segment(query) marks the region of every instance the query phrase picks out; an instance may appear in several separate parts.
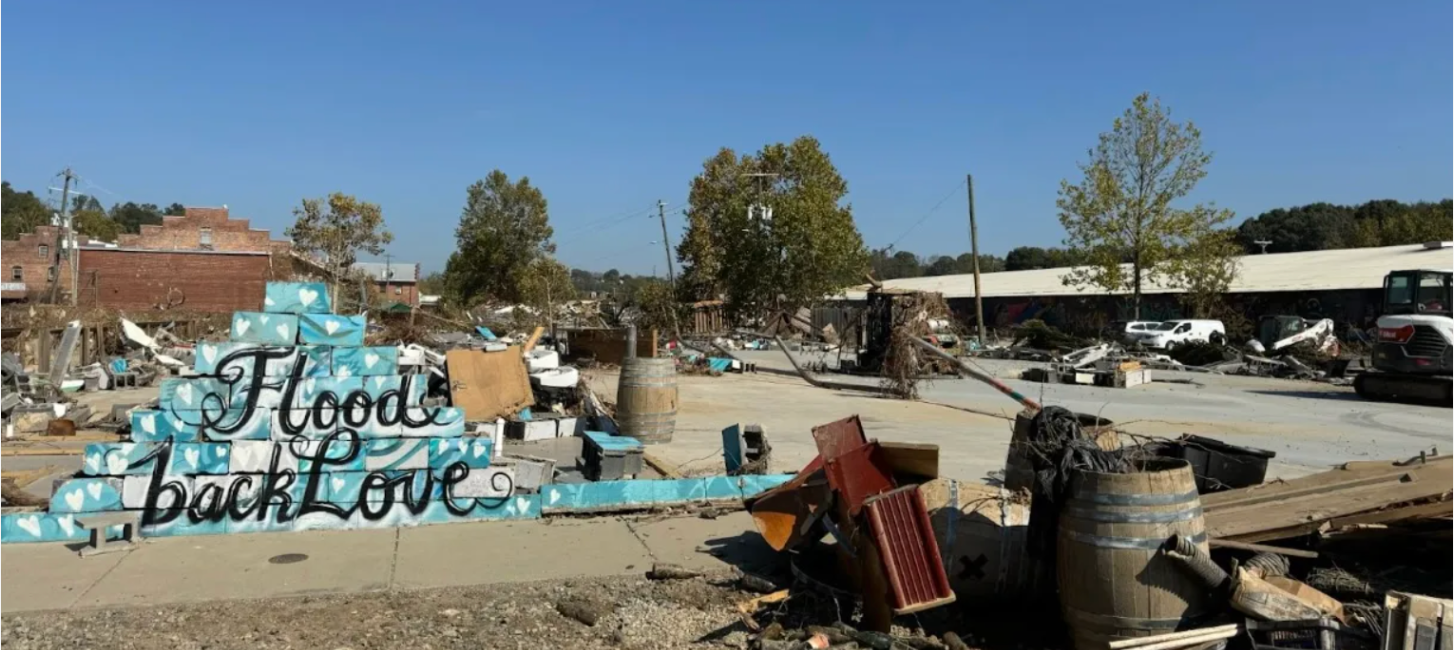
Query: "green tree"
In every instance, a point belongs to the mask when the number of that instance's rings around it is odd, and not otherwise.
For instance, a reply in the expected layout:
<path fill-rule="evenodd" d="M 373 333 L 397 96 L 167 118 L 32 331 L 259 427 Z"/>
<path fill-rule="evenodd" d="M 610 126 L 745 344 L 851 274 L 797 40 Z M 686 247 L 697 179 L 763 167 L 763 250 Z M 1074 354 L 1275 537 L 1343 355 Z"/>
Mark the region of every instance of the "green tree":
<path fill-rule="evenodd" d="M 52 211 L 30 191 L 16 192 L 8 181 L 2 181 L 0 185 L 0 229 L 3 229 L 3 239 L 16 240 L 21 234 L 32 233 L 37 226 L 50 223 Z"/>
<path fill-rule="evenodd" d="M 1261 253 L 1262 247 L 1257 241 L 1267 241 L 1266 253 L 1277 253 L 1334 249 L 1349 247 L 1355 227 L 1353 208 L 1326 203 L 1315 203 L 1308 205 L 1273 209 L 1245 221 L 1237 228 L 1236 239 L 1247 253 Z"/>
<path fill-rule="evenodd" d="M 531 262 L 521 277 L 520 291 L 524 302 L 536 309 L 537 313 L 545 315 L 548 323 L 553 321 L 562 304 L 575 298 L 575 291 L 569 271 L 563 264 L 547 256 L 541 256 Z"/>
<path fill-rule="evenodd" d="M 1232 212 L 1201 204 L 1184 209 L 1171 205 L 1188 195 L 1205 174 L 1212 155 L 1202 149 L 1200 131 L 1190 122 L 1176 123 L 1158 101 L 1142 93 L 1089 153 L 1089 161 L 1079 166 L 1084 175 L 1079 184 L 1062 181 L 1057 201 L 1069 251 L 1086 262 L 1062 277 L 1066 286 L 1095 286 L 1111 292 L 1130 291 L 1134 318 L 1139 319 L 1142 287 L 1163 273 L 1160 263 L 1172 259 L 1180 248 L 1231 219 Z"/>
<path fill-rule="evenodd" d="M 300 207 L 294 208 L 295 223 L 287 228 L 283 234 L 292 239 L 294 248 L 301 252 L 315 254 L 329 272 L 333 297 L 339 298 L 338 286 L 355 262 L 359 253 L 383 255 L 385 245 L 393 241 L 393 235 L 385 227 L 383 215 L 379 206 L 336 191 L 324 198 L 302 200 Z"/>
<path fill-rule="evenodd" d="M 456 231 L 457 249 L 449 258 L 445 274 L 452 292 L 465 306 L 486 298 L 519 303 L 525 298 L 524 282 L 533 263 L 554 252 L 553 230 L 549 224 L 547 202 L 542 192 L 531 184 L 527 176 L 513 183 L 505 173 L 497 169 L 467 188 L 467 199 Z"/>
<path fill-rule="evenodd" d="M 79 210 L 72 213 L 73 223 L 78 233 L 85 235 L 92 239 L 109 242 L 116 242 L 122 231 L 121 225 L 110 218 L 104 210 L 88 208 Z"/>
<path fill-rule="evenodd" d="M 1175 255 L 1165 263 L 1168 285 L 1183 290 L 1176 296 L 1195 318 L 1220 318 L 1228 316 L 1224 297 L 1237 275 L 1240 265 L 1240 257 L 1246 252 L 1238 242 L 1236 230 L 1218 229 L 1197 233 L 1188 238 L 1186 244 L 1179 247 Z"/>
<path fill-rule="evenodd" d="M 941 276 L 958 274 L 961 270 L 957 260 L 953 257 L 945 255 L 936 257 L 929 265 L 925 271 L 924 275 L 929 276 Z"/>
<path fill-rule="evenodd" d="M 982 253 L 979 257 L 979 264 L 981 273 L 997 272 L 1006 270 L 1005 265 L 1005 260 L 997 256 Z M 973 273 L 974 269 L 973 261 L 974 259 L 972 253 L 963 253 L 955 258 L 958 273 Z"/>
<path fill-rule="evenodd" d="M 185 207 L 182 204 L 174 202 L 165 209 L 163 213 L 164 216 L 184 216 L 186 211 Z"/>
<path fill-rule="evenodd" d="M 142 225 L 162 223 L 162 215 L 160 209 L 153 203 L 138 204 L 133 202 L 113 205 L 110 212 L 111 219 L 119 224 L 125 233 L 139 233 Z"/>
<path fill-rule="evenodd" d="M 676 251 L 683 268 L 683 296 L 696 299 L 724 297 L 729 318 L 756 317 L 773 308 L 790 309 L 812 303 L 850 284 L 861 282 L 870 260 L 852 216 L 851 206 L 844 202 L 849 187 L 815 138 L 802 136 L 787 144 L 771 144 L 756 153 L 739 157 L 731 149 L 723 149 L 704 163 L 703 172 L 693 180 L 686 212 L 687 230 Z"/>
<path fill-rule="evenodd" d="M 1362 215 L 1355 224 L 1350 239 L 1355 246 L 1364 247 L 1416 244 L 1432 241 L 1448 241 L 1454 238 L 1454 201 L 1446 199 L 1437 203 L 1421 202 L 1411 205 L 1385 201 L 1373 201 L 1359 207 L 1354 213 Z"/>
<path fill-rule="evenodd" d="M 1004 259 L 1004 270 L 1013 271 L 1057 268 L 1073 266 L 1077 263 L 1074 256 L 1066 250 L 1058 248 L 1045 248 L 1029 246 L 1022 246 L 1009 250 Z"/>
<path fill-rule="evenodd" d="M 444 276 L 441 272 L 436 271 L 427 274 L 418 281 L 418 290 L 420 294 L 433 295 L 440 295 L 446 292 L 446 282 Z"/>

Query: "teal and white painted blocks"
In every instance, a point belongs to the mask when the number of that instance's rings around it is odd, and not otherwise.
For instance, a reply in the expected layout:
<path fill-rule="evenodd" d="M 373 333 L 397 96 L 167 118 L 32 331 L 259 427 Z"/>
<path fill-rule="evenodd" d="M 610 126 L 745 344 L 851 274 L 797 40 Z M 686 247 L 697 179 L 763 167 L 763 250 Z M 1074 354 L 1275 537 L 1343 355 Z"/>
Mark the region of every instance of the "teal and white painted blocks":
<path fill-rule="evenodd" d="M 260 474 L 281 471 L 297 472 L 297 457 L 291 453 L 287 446 L 289 442 L 257 441 L 248 440 L 230 442 L 228 473 L 233 474 L 249 473 Z M 278 457 L 277 465 L 272 464 L 276 448 Z"/>
<path fill-rule="evenodd" d="M 82 463 L 81 476 L 107 476 L 140 475 L 151 474 L 155 461 L 154 454 L 158 451 L 159 443 L 93 443 L 86 445 Z"/>
<path fill-rule="evenodd" d="M 320 471 L 330 472 L 339 471 L 362 471 L 366 469 L 368 442 L 358 442 L 351 438 L 347 439 L 338 438 L 331 440 L 312 440 L 304 442 L 278 443 L 286 446 L 284 454 L 295 454 L 299 474 L 304 475 L 312 471 L 314 463 L 321 463 Z"/>
<path fill-rule="evenodd" d="M 272 427 L 273 409 L 260 407 L 253 408 L 237 408 L 223 412 L 203 411 L 179 411 L 168 413 L 167 417 L 181 421 L 187 426 L 197 427 L 203 440 L 217 442 L 239 440 L 267 440 Z"/>
<path fill-rule="evenodd" d="M 230 339 L 235 342 L 244 342 L 278 346 L 295 344 L 299 329 L 299 317 L 288 314 L 273 314 L 258 312 L 239 312 L 234 313 L 231 324 Z"/>
<path fill-rule="evenodd" d="M 408 406 L 420 406 L 427 392 L 428 382 L 428 375 L 394 375 L 390 376 L 371 376 L 363 378 L 363 390 L 374 402 L 378 402 L 385 397 L 395 393 L 401 393 L 403 397 L 403 405 Z"/>
<path fill-rule="evenodd" d="M 187 442 L 196 442 L 200 434 L 198 425 L 188 423 L 175 414 L 159 410 L 134 410 L 131 416 L 131 437 L 134 442 L 164 442 L 168 441 Z"/>
<path fill-rule="evenodd" d="M 333 374 L 338 377 L 363 376 L 398 376 L 398 368 L 399 348 L 392 346 L 371 346 L 369 347 L 334 347 L 332 353 L 332 362 Z"/>
<path fill-rule="evenodd" d="M 152 476 L 129 476 L 121 477 L 121 505 L 123 509 L 134 510 L 142 510 L 151 505 L 159 509 L 181 508 L 187 505 L 184 494 L 191 494 L 194 476 L 163 475 L 163 483 L 173 483 L 182 487 L 184 492 L 162 490 L 156 496 L 156 504 L 148 504 Z M 216 478 L 203 476 L 195 478 Z"/>
<path fill-rule="evenodd" d="M 227 385 L 217 378 L 171 378 L 163 379 L 159 387 L 158 409 L 166 411 L 200 410 L 204 409 L 216 411 L 227 410 L 230 406 L 229 391 Z"/>
<path fill-rule="evenodd" d="M 365 440 L 365 448 L 367 452 L 363 470 L 421 470 L 429 468 L 429 440 L 403 438 L 381 439 Z"/>
<path fill-rule="evenodd" d="M 182 475 L 213 474 L 227 474 L 229 470 L 231 443 L 178 443 L 173 445 L 168 473 Z"/>
<path fill-rule="evenodd" d="M 58 481 L 54 488 L 48 511 L 52 513 L 72 513 L 122 510 L 122 481 L 118 478 L 75 478 Z"/>
<path fill-rule="evenodd" d="M 464 436 L 465 430 L 463 409 L 452 407 L 408 407 L 404 416 L 405 425 L 402 432 L 405 437 L 432 438 L 447 438 Z"/>
<path fill-rule="evenodd" d="M 332 347 L 324 345 L 302 345 L 297 348 L 300 352 L 300 358 L 304 361 L 303 377 L 323 377 L 332 375 Z"/>
<path fill-rule="evenodd" d="M 90 513 L 67 514 L 39 513 L 14 513 L 0 516 L 0 541 L 7 543 L 81 541 L 89 539 L 89 532 L 75 523 L 77 516 L 82 517 Z M 120 539 L 122 532 L 121 526 L 112 526 L 107 529 L 107 539 Z"/>
<path fill-rule="evenodd" d="M 301 379 L 294 388 L 292 403 L 286 406 L 290 408 L 309 408 L 313 407 L 328 408 L 339 406 L 349 393 L 363 391 L 364 379 L 360 377 L 339 378 L 335 376 Z M 323 397 L 329 393 L 332 397 Z"/>
<path fill-rule="evenodd" d="M 363 346 L 364 340 L 366 317 L 362 315 L 306 314 L 299 317 L 298 326 L 298 342 L 305 344 L 340 346 Z"/>
<path fill-rule="evenodd" d="M 333 435 L 338 429 L 340 409 L 328 408 L 295 408 L 273 410 L 270 430 L 272 440 L 285 441 L 298 437 L 310 439 L 322 439 Z"/>
<path fill-rule="evenodd" d="M 429 468 L 442 469 L 460 461 L 470 468 L 489 468 L 493 447 L 493 439 L 478 437 L 472 438 L 460 437 L 458 438 L 437 438 L 429 439 Z"/>
<path fill-rule="evenodd" d="M 403 436 L 403 426 L 395 408 L 376 406 L 372 408 L 359 407 L 348 409 L 341 409 L 342 416 L 339 424 L 339 428 L 345 428 L 355 433 L 361 438 L 367 439 L 374 438 L 397 438 Z"/>
<path fill-rule="evenodd" d="M 322 314 L 331 312 L 330 298 L 325 283 L 289 282 L 270 282 L 266 285 L 263 311 L 272 313 L 293 314 Z"/>

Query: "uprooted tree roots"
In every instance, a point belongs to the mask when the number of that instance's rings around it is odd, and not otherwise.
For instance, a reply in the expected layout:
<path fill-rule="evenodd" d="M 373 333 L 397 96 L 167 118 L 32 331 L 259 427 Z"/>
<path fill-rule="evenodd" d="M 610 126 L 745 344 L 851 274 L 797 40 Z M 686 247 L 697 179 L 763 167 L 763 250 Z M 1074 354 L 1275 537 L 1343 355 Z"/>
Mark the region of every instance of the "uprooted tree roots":
<path fill-rule="evenodd" d="M 891 321 L 890 334 L 880 373 L 882 380 L 881 385 L 891 394 L 902 399 L 916 399 L 918 395 L 918 384 L 923 375 L 940 372 L 953 372 L 937 359 L 924 357 L 918 350 L 913 340 L 933 336 L 930 320 L 950 318 L 951 311 L 941 293 L 914 293 L 894 296 L 892 300 L 876 303 L 890 312 L 887 316 Z M 884 314 L 870 315 L 882 318 Z"/>

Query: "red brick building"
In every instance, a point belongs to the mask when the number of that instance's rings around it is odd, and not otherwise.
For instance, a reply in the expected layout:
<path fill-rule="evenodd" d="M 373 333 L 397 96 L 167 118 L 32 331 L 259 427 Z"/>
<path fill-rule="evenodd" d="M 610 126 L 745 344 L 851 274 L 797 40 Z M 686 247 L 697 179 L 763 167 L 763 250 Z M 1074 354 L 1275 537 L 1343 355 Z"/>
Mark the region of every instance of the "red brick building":
<path fill-rule="evenodd" d="M 6 240 L 0 243 L 0 257 L 3 261 L 4 271 L 3 282 L 0 286 L 0 297 L 7 301 L 41 297 L 47 295 L 52 274 L 59 271 L 62 295 L 68 296 L 71 283 L 70 264 L 63 259 L 57 270 L 56 254 L 58 226 L 43 225 L 36 228 L 35 232 L 21 235 L 18 240 Z"/>
<path fill-rule="evenodd" d="M 401 303 L 414 307 L 419 306 L 418 282 L 420 277 L 420 266 L 416 263 L 389 262 L 385 263 L 362 263 L 354 263 L 353 269 L 368 276 L 373 282 L 374 291 L 379 303 L 386 306 Z"/>
<path fill-rule="evenodd" d="M 80 304 L 131 310 L 166 308 L 218 312 L 261 308 L 265 282 L 288 276 L 292 266 L 284 259 L 291 243 L 271 239 L 269 231 L 252 229 L 247 220 L 229 218 L 227 208 L 188 208 L 183 216 L 166 216 L 161 224 L 142 225 L 139 233 L 121 235 L 115 244 L 82 241 L 80 249 L 78 295 Z M 18 274 L 26 288 L 6 286 L 5 299 L 42 295 L 51 264 L 41 259 L 39 246 L 54 242 L 55 228 L 46 226 L 15 241 L 2 242 L 6 267 L 21 267 Z M 62 264 L 62 295 L 70 296 L 70 273 Z M 17 276 L 15 268 L 7 268 L 8 278 Z"/>

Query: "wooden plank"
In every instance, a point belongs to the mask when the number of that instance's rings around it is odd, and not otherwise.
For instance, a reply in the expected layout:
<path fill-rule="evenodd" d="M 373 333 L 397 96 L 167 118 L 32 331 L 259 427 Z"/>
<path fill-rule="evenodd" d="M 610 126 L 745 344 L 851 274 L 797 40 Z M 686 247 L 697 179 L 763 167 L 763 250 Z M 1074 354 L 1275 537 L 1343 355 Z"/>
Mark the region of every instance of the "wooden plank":
<path fill-rule="evenodd" d="M 899 442 L 881 442 L 880 447 L 885 461 L 892 473 L 920 477 L 927 481 L 939 478 L 939 446 L 934 444 Z"/>
<path fill-rule="evenodd" d="M 523 351 L 528 353 L 534 348 L 545 330 L 544 326 L 537 326 L 525 343 L 523 347 Z"/>
<path fill-rule="evenodd" d="M 1329 521 L 1330 528 L 1338 528 L 1353 525 L 1381 523 L 1408 519 L 1446 517 L 1454 516 L 1454 503 L 1446 501 L 1405 506 L 1341 517 Z"/>
<path fill-rule="evenodd" d="M 1213 537 L 1246 541 L 1257 541 L 1279 538 L 1260 535 L 1258 540 L 1249 540 L 1246 536 L 1273 530 L 1299 530 L 1311 532 L 1325 525 L 1330 520 L 1343 516 L 1372 511 L 1390 505 L 1437 497 L 1454 488 L 1454 482 L 1448 474 L 1441 476 L 1426 474 L 1414 480 L 1359 486 L 1347 489 L 1329 488 L 1320 494 L 1303 496 L 1278 502 L 1251 504 L 1234 508 L 1205 509 L 1208 534 Z"/>
<path fill-rule="evenodd" d="M 643 452 L 643 461 L 659 473 L 665 478 L 672 479 L 684 478 L 684 476 L 675 464 L 669 462 L 649 452 Z"/>
<path fill-rule="evenodd" d="M 1312 551 L 1244 542 L 1213 538 L 1208 540 L 1210 548 L 1228 548 L 1256 552 L 1275 553 L 1292 557 L 1314 559 L 1319 557 L 1319 553 Z"/>

